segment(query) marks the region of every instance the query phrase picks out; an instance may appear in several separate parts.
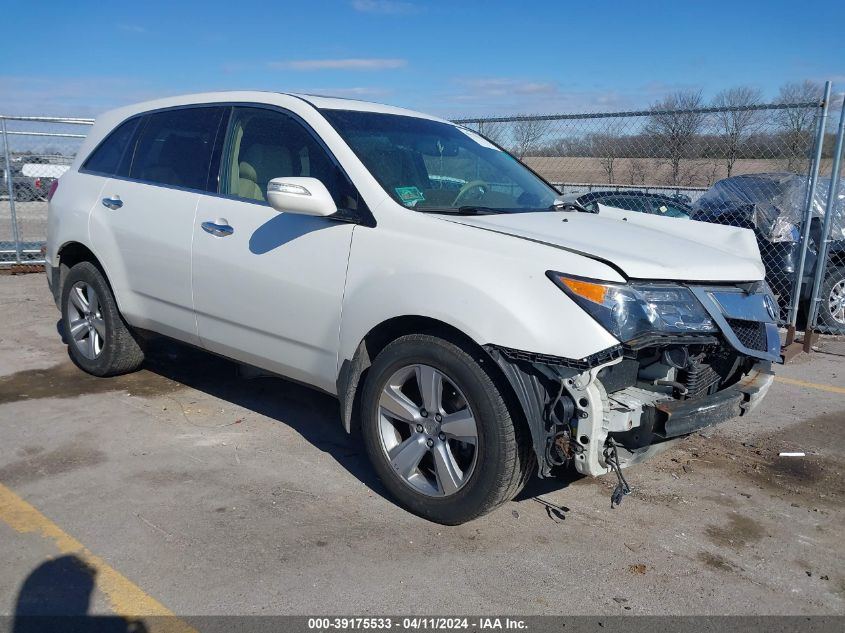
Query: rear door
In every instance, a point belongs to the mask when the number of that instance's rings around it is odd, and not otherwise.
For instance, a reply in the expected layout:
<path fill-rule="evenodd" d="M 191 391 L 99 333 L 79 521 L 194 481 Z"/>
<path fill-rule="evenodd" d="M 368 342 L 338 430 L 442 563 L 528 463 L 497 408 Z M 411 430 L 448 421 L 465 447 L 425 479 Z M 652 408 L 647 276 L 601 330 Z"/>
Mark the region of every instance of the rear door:
<path fill-rule="evenodd" d="M 201 196 L 193 229 L 193 288 L 199 335 L 205 347 L 216 352 L 331 391 L 335 389 L 340 314 L 347 266 L 354 224 L 324 217 L 313 217 L 275 211 L 265 200 L 268 180 L 286 176 L 307 176 L 319 178 L 332 194 L 336 204 L 352 216 L 360 210 L 358 193 L 313 131 L 293 116 L 277 109 L 240 106 L 233 108 L 221 162 L 218 196 Z"/>
<path fill-rule="evenodd" d="M 208 190 L 214 144 L 225 108 L 218 106 L 197 106 L 176 108 L 147 114 L 142 119 L 114 177 L 108 180 L 90 216 L 91 241 L 105 268 L 123 315 L 130 324 L 198 344 L 192 301 L 190 251 L 195 213 L 200 193 Z"/>

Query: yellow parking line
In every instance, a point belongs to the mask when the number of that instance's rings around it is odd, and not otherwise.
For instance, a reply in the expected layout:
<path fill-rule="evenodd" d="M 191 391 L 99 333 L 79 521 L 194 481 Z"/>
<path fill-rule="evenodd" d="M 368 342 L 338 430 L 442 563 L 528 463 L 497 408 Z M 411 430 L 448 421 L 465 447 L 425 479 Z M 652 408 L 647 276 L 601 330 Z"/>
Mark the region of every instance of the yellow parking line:
<path fill-rule="evenodd" d="M 170 616 L 162 618 L 155 618 L 145 622 L 149 630 L 179 633 L 197 633 L 193 627 L 175 617 L 173 613 L 131 581 L 106 563 L 103 559 L 95 555 L 31 505 L 8 488 L 0 483 L 0 520 L 7 524 L 19 533 L 36 533 L 46 539 L 53 541 L 61 554 L 73 554 L 97 572 L 95 578 L 97 586 L 106 597 L 114 613 L 126 617 L 153 616 Z"/>
<path fill-rule="evenodd" d="M 775 381 L 787 384 L 834 393 L 845 394 L 845 387 L 840 387 L 832 385 L 807 382 L 780 376 L 776 376 Z"/>

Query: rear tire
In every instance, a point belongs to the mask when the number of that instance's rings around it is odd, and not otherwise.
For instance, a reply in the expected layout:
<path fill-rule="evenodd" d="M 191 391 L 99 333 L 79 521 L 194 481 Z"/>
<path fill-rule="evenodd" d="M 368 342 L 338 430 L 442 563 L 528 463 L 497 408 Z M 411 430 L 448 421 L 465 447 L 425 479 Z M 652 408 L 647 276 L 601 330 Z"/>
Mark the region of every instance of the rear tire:
<path fill-rule="evenodd" d="M 138 340 L 120 314 L 112 292 L 101 271 L 92 262 L 82 262 L 70 268 L 62 287 L 61 306 L 63 329 L 70 356 L 74 363 L 89 374 L 102 377 L 119 375 L 138 370 L 144 359 L 144 354 Z"/>
<path fill-rule="evenodd" d="M 435 336 L 416 334 L 402 337 L 388 345 L 377 357 L 367 374 L 361 404 L 361 428 L 368 455 L 383 484 L 402 506 L 415 514 L 438 523 L 457 525 L 481 516 L 514 497 L 526 483 L 532 461 L 530 445 L 512 419 L 503 396 L 472 350 Z"/>

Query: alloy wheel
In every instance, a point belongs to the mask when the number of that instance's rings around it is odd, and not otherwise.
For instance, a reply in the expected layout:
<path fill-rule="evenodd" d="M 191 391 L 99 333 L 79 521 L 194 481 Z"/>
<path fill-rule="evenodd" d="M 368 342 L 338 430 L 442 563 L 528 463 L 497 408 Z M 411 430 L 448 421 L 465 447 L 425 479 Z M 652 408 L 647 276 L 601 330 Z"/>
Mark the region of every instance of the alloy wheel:
<path fill-rule="evenodd" d="M 93 287 L 85 282 L 79 281 L 74 284 L 70 291 L 68 300 L 66 320 L 69 336 L 73 344 L 84 357 L 92 360 L 97 358 L 102 352 L 106 339 L 106 330 L 99 299 Z"/>
<path fill-rule="evenodd" d="M 478 429 L 474 414 L 466 398 L 454 381 L 438 370 L 428 365 L 416 364 L 401 368 L 392 375 L 383 388 L 378 407 L 378 427 L 381 446 L 394 471 L 406 485 L 427 496 L 442 497 L 455 494 L 468 482 L 476 466 L 478 449 Z"/>
<path fill-rule="evenodd" d="M 829 312 L 832 318 L 838 323 L 845 324 L 845 278 L 832 286 L 828 299 L 829 305 Z"/>

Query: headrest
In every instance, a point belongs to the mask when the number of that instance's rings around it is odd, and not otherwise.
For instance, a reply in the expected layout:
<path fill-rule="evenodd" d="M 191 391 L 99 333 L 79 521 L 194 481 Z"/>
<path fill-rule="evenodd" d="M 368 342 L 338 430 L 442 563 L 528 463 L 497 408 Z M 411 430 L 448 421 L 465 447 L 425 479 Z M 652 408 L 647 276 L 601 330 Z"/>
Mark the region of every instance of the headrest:
<path fill-rule="evenodd" d="M 273 178 L 283 176 L 293 176 L 291 154 L 288 148 L 283 146 L 254 143 L 245 152 L 244 157 L 249 163 L 260 166 L 265 178 Z"/>
<path fill-rule="evenodd" d="M 240 178 L 246 179 L 251 181 L 257 183 L 258 180 L 256 171 L 254 167 L 248 163 L 244 161 L 239 163 L 239 172 Z"/>

